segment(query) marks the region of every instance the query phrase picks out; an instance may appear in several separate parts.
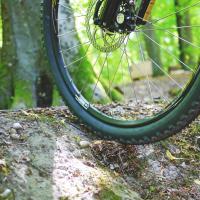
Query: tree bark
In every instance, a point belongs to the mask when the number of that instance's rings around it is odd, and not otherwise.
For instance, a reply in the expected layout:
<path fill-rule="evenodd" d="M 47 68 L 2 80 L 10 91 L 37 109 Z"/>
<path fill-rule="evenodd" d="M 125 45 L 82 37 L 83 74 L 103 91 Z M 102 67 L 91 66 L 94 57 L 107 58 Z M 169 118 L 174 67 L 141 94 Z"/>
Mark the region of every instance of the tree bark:
<path fill-rule="evenodd" d="M 10 108 L 12 103 L 14 92 L 13 76 L 14 66 L 16 62 L 15 56 L 16 56 L 15 48 L 14 46 L 12 32 L 11 24 L 10 11 L 9 2 L 6 0 L 2 0 L 1 3 L 1 12 L 3 24 L 3 45 L 1 50 L 0 51 L 0 102 L 0 109 L 6 109 Z"/>
<path fill-rule="evenodd" d="M 187 41 L 192 43 L 192 32 L 190 28 L 178 28 L 177 30 L 179 38 L 179 50 L 180 52 L 179 57 L 181 62 L 180 63 L 183 69 L 188 70 L 188 69 L 184 64 L 191 66 L 194 64 L 193 59 L 192 52 L 190 48 L 190 45 L 188 44 L 184 41 L 182 40 L 187 40 Z M 177 27 L 187 26 L 189 27 L 191 26 L 190 15 L 189 10 L 184 11 L 186 12 L 180 13 L 176 13 L 176 17 Z M 187 6 L 188 5 L 183 2 L 180 2 L 180 0 L 175 0 L 175 6 L 176 10 L 180 10 L 182 8 Z"/>
<path fill-rule="evenodd" d="M 37 78 L 36 84 L 36 88 L 37 106 L 40 107 L 49 107 L 51 106 L 53 102 L 53 97 L 52 99 L 53 94 L 53 90 L 54 88 L 52 82 L 51 76 L 47 75 L 49 74 L 44 71 L 40 70 L 39 74 Z"/>
<path fill-rule="evenodd" d="M 49 68 L 47 62 L 45 62 L 46 58 L 42 45 L 41 37 L 42 38 L 41 32 L 40 11 L 40 1 L 24 0 L 3 0 L 4 4 L 6 4 L 9 9 L 9 15 L 7 21 L 3 21 L 5 37 L 12 38 L 11 49 L 9 46 L 5 46 L 4 52 L 8 52 L 13 49 L 10 53 L 11 54 L 15 53 L 16 62 L 14 63 L 12 71 L 14 71 L 14 90 L 15 92 L 13 108 L 29 107 L 33 107 L 37 106 L 42 107 L 51 105 L 53 94 L 53 84 L 51 78 L 49 74 Z M 49 84 L 50 90 L 46 90 L 46 84 Z M 4 64 L 6 62 L 6 58 L 4 56 L 2 59 Z M 10 31 L 6 30 L 6 26 L 10 26 Z M 45 82 L 48 78 L 48 83 L 45 84 Z M 4 76 L 8 78 L 8 75 Z M 10 58 L 14 56 L 9 56 Z"/>
<path fill-rule="evenodd" d="M 151 62 L 152 62 L 153 70 L 153 76 L 156 76 L 163 75 L 163 71 L 159 68 L 163 68 L 161 60 L 160 52 L 160 48 L 152 41 L 158 42 L 155 31 L 153 30 L 154 28 L 155 27 L 150 24 L 147 24 L 145 27 L 146 30 L 144 31 L 147 36 L 148 34 L 148 37 L 144 36 L 144 39 L 147 52 Z M 148 39 L 151 38 L 152 40 Z"/>
<path fill-rule="evenodd" d="M 37 106 L 42 107 L 50 106 L 52 104 L 53 92 L 53 83 L 48 65 L 46 61 L 45 53 L 43 48 L 41 39 L 42 37 L 41 33 L 40 4 L 39 0 L 35 1 L 29 0 L 3 0 L 2 2 L 6 5 L 9 10 L 3 9 L 4 13 L 7 15 L 4 21 L 4 31 L 5 39 L 3 50 L 6 53 L 2 57 L 2 63 L 6 64 L 1 66 L 4 70 L 0 70 L 0 74 L 5 78 L 1 78 L 0 92 L 2 93 L 0 101 L 3 102 L 1 108 L 9 108 L 11 105 L 15 108 L 33 107 Z M 70 71 L 76 84 L 80 90 L 84 87 L 83 94 L 88 100 L 93 96 L 95 102 L 107 102 L 111 100 L 106 93 L 106 91 L 101 83 L 96 85 L 97 80 L 96 75 L 89 60 L 85 59 L 83 61 L 77 62 L 71 66 Z M 73 49 L 65 54 L 67 64 L 73 62 L 75 58 L 80 58 L 84 56 L 86 51 L 82 48 L 78 47 Z M 74 28 L 75 26 L 74 18 L 71 16 L 73 12 L 67 12 L 62 8 L 60 11 L 59 16 L 63 18 L 69 18 L 67 26 L 62 24 L 62 29 L 65 31 Z M 80 45 L 80 41 L 76 32 L 69 37 L 65 37 L 62 41 L 62 45 L 65 49 L 79 43 Z M 117 91 L 113 90 L 112 94 L 115 99 L 122 97 Z M 70 6 L 68 0 L 61 2 Z M 96 91 L 93 95 L 93 91 L 96 86 Z"/>

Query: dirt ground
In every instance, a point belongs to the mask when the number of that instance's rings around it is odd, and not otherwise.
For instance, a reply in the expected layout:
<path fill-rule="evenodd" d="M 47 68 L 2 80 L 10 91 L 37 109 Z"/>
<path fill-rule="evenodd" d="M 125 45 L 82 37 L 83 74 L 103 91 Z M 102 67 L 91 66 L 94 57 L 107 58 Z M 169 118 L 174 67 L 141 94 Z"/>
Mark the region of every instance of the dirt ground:
<path fill-rule="evenodd" d="M 143 199 L 162 200 L 170 199 L 175 200 L 200 200 L 200 166 L 199 162 L 200 158 L 200 123 L 197 119 L 189 128 L 169 139 L 156 144 L 143 146 L 125 145 L 110 141 L 103 141 L 96 137 L 93 132 L 82 124 L 78 122 L 77 118 L 72 115 L 66 107 L 57 107 L 59 108 L 37 109 L 13 111 L 0 111 L 0 200 L 72 200 L 91 200 L 95 199 L 104 200 L 118 200 L 122 199 L 131 200 Z"/>

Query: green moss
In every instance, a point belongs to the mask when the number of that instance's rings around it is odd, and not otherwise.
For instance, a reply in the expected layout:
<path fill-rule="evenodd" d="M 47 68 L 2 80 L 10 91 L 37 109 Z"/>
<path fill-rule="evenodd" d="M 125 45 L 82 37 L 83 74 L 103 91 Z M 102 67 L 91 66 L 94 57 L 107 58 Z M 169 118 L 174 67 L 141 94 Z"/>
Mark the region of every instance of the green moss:
<path fill-rule="evenodd" d="M 116 194 L 110 189 L 106 188 L 105 188 L 101 190 L 98 194 L 97 198 L 100 200 L 121 200 L 122 198 Z"/>
<path fill-rule="evenodd" d="M 35 106 L 35 104 L 33 96 L 29 82 L 28 82 L 24 80 L 20 80 L 22 81 L 17 81 L 15 84 L 15 95 L 12 107 L 15 108 L 22 108 L 20 107 L 30 108 Z"/>
<path fill-rule="evenodd" d="M 0 49 L 2 46 L 2 19 L 0 14 Z M 0 10 L 1 10 L 1 9 L 0 8 Z"/>
<path fill-rule="evenodd" d="M 123 95 L 118 91 L 117 90 L 112 88 L 110 91 L 109 87 L 108 80 L 107 82 L 104 78 L 103 80 L 102 78 L 101 83 L 103 86 L 108 95 L 112 100 L 113 101 L 121 101 L 123 99 Z"/>
<path fill-rule="evenodd" d="M 53 101 L 52 106 L 55 106 L 53 107 L 58 106 L 59 106 L 63 105 L 62 98 L 59 93 L 59 92 L 55 86 L 53 94 Z"/>
<path fill-rule="evenodd" d="M 60 197 L 59 200 L 69 200 L 69 198 L 67 197 Z"/>
<path fill-rule="evenodd" d="M 194 136 L 198 136 L 200 132 L 200 125 L 198 124 L 194 124 L 191 128 L 191 130 L 190 135 Z"/>

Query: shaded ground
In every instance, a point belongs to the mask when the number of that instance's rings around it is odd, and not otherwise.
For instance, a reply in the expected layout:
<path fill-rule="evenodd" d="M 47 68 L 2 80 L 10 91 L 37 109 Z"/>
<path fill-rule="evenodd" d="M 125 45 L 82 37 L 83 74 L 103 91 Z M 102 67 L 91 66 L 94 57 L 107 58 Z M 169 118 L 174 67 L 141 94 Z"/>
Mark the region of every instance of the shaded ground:
<path fill-rule="evenodd" d="M 6 199 L 27 200 L 47 200 L 55 199 L 64 200 L 69 199 L 75 200 L 84 199 L 88 200 L 93 199 L 111 200 L 126 199 L 151 199 L 155 200 L 176 199 L 200 199 L 200 150 L 198 137 L 200 130 L 200 126 L 198 120 L 187 129 L 183 133 L 157 144 L 142 146 L 124 145 L 113 142 L 102 141 L 97 138 L 66 109 L 68 108 L 63 107 L 59 108 L 39 109 L 13 112 L 0 112 L 0 200 Z"/>
<path fill-rule="evenodd" d="M 131 84 L 116 86 L 116 87 L 125 97 L 123 103 L 112 103 L 104 106 L 100 105 L 100 106 L 94 105 L 99 109 L 106 114 L 110 116 L 119 117 L 119 119 L 143 119 L 147 117 L 147 116 L 151 116 L 157 114 L 161 111 L 175 99 L 182 91 L 185 87 L 186 83 L 191 79 L 191 73 L 185 71 L 179 70 L 181 71 L 174 71 L 169 74 L 169 76 L 150 77 L 139 80 L 134 80 Z"/>

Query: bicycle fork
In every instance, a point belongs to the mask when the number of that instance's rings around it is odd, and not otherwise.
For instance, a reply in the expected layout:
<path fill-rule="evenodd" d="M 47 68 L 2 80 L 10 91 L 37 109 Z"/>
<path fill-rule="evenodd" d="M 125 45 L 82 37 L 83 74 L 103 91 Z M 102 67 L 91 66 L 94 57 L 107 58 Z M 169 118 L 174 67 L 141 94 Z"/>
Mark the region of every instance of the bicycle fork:
<path fill-rule="evenodd" d="M 143 25 L 147 23 L 149 19 L 150 15 L 155 4 L 156 0 L 142 0 L 140 7 L 140 9 L 137 17 L 136 24 L 138 25 L 142 24 Z"/>
<path fill-rule="evenodd" d="M 136 1 L 137 0 L 99 0 L 96 6 L 96 9 L 94 17 L 95 24 L 104 24 L 108 27 L 111 25 L 116 18 L 117 14 L 119 8 L 122 3 L 125 3 L 131 7 L 135 7 Z M 135 14 L 136 20 L 136 25 L 143 25 L 147 23 L 154 5 L 156 0 L 141 0 L 141 2 Z M 105 2 L 103 10 L 99 18 L 98 14 L 101 6 L 101 5 L 104 1 Z"/>

